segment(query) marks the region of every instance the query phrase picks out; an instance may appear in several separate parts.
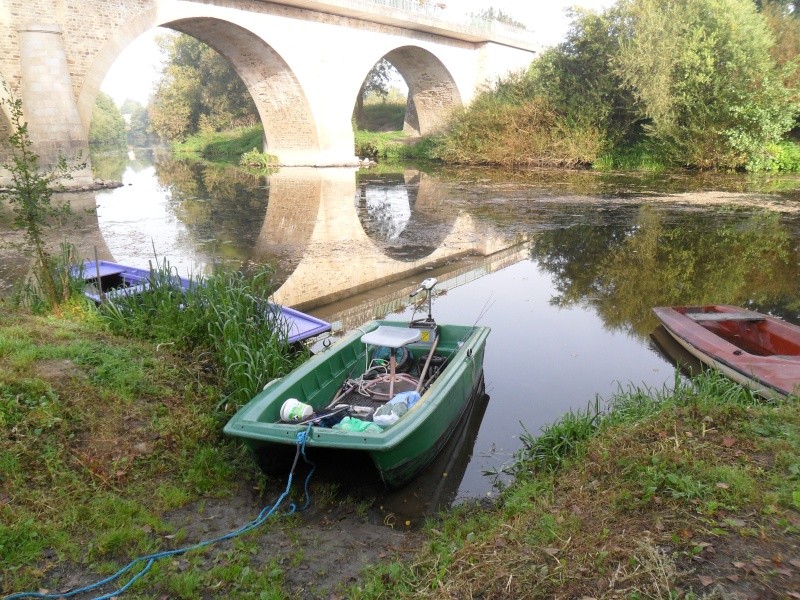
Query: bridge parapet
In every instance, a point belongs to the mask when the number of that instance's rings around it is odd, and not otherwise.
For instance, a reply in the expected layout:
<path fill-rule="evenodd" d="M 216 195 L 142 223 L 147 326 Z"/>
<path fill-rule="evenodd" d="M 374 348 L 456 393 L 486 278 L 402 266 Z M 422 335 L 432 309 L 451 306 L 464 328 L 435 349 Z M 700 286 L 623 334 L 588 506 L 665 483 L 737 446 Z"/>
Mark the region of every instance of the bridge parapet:
<path fill-rule="evenodd" d="M 513 27 L 501 22 L 468 15 L 451 8 L 444 2 L 402 0 L 270 0 L 271 3 L 310 9 L 390 25 L 414 29 L 474 43 L 491 42 L 529 51 L 537 51 L 542 47 L 534 39 L 531 30 Z"/>

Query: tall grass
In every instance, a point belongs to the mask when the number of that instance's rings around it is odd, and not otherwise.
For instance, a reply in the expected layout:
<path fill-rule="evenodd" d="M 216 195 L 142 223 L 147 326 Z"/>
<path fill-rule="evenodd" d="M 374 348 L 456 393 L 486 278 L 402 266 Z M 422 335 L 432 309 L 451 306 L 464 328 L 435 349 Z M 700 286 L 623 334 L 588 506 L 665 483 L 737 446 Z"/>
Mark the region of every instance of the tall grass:
<path fill-rule="evenodd" d="M 80 264 L 75 247 L 62 241 L 59 253 L 52 255 L 46 255 L 44 263 L 35 265 L 31 276 L 18 284 L 12 292 L 12 304 L 25 306 L 35 313 L 43 313 L 52 309 L 53 298 L 49 298 L 43 290 L 52 289 L 55 294 L 54 299 L 61 303 L 65 302 L 71 298 L 81 298 L 84 284 L 81 268 L 76 269 L 73 265 Z"/>
<path fill-rule="evenodd" d="M 376 131 L 398 131 L 403 129 L 406 110 L 406 102 L 404 98 L 402 101 L 380 100 L 365 101 L 363 108 L 363 114 L 357 125 L 359 130 Z"/>
<path fill-rule="evenodd" d="M 603 410 L 599 398 L 584 411 L 569 412 L 556 422 L 544 427 L 538 436 L 526 431 L 519 437 L 523 445 L 510 469 L 515 474 L 523 470 L 554 471 L 567 461 L 579 456 L 590 439 L 601 429 L 625 423 L 636 422 L 672 404 L 676 406 L 695 405 L 701 407 L 706 404 L 748 406 L 770 402 L 756 396 L 749 390 L 737 384 L 715 371 L 708 370 L 687 381 L 682 379 L 677 371 L 673 389 L 657 390 L 632 386 L 627 389 L 620 389 Z"/>
<path fill-rule="evenodd" d="M 202 132 L 190 137 L 185 141 L 173 146 L 177 152 L 192 153 L 198 154 L 209 161 L 239 163 L 241 155 L 254 149 L 260 150 L 263 146 L 263 129 L 262 125 L 250 126 L 223 132 Z"/>
<path fill-rule="evenodd" d="M 289 326 L 279 309 L 268 301 L 272 292 L 272 271 L 268 268 L 261 268 L 251 275 L 235 272 L 219 272 L 201 280 L 191 280 L 187 291 L 177 285 L 177 272 L 165 261 L 151 270 L 149 286 L 143 293 L 125 296 L 100 306 L 100 313 L 114 332 L 160 343 L 174 344 L 179 350 L 190 352 L 216 372 L 224 391 L 217 408 L 235 408 L 247 401 L 270 380 L 287 373 L 306 357 L 305 350 L 292 347 L 288 342 Z"/>

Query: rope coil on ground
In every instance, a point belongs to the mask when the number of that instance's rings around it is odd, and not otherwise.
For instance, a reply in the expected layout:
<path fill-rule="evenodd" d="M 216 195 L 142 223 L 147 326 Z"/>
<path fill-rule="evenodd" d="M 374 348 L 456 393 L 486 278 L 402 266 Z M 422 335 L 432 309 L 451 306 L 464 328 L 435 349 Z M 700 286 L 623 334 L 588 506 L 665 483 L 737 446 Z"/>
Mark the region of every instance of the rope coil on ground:
<path fill-rule="evenodd" d="M 277 510 L 289 494 L 293 480 L 294 472 L 300 457 L 312 467 L 305 480 L 304 486 L 305 504 L 299 509 L 300 513 L 310 506 L 309 482 L 317 466 L 306 457 L 305 449 L 313 423 L 309 423 L 306 429 L 298 432 L 296 438 L 297 450 L 289 473 L 286 487 L 274 504 L 263 508 L 255 519 L 232 532 L 182 548 L 154 553 L 137 558 L 110 576 L 93 584 L 63 593 L 20 592 L 3 597 L 3 600 L 15 600 L 26 598 L 53 599 L 69 598 L 91 592 L 120 578 L 138 564 L 145 563 L 144 567 L 132 577 L 126 584 L 115 590 L 94 598 L 91 600 L 108 600 L 125 592 L 137 581 L 147 573 L 155 562 L 163 558 L 179 555 L 239 536 L 260 526 Z M 297 506 L 291 502 L 287 515 L 298 512 Z"/>

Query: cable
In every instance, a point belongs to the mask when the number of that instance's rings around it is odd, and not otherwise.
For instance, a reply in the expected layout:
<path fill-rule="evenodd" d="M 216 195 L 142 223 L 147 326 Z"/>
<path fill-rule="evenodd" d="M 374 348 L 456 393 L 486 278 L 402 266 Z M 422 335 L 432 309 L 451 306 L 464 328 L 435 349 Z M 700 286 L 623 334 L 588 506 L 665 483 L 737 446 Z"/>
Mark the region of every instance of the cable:
<path fill-rule="evenodd" d="M 79 594 L 88 593 L 116 580 L 129 571 L 139 563 L 146 562 L 145 566 L 124 585 L 113 591 L 94 598 L 93 600 L 108 600 L 121 594 L 126 591 L 138 580 L 147 573 L 155 562 L 162 558 L 179 555 L 239 536 L 260 526 L 275 512 L 289 494 L 292 484 L 295 469 L 300 456 L 312 467 L 305 480 L 304 486 L 305 504 L 299 510 L 301 512 L 307 509 L 311 501 L 309 490 L 310 480 L 317 466 L 306 457 L 305 449 L 313 423 L 309 423 L 306 429 L 297 433 L 296 441 L 297 449 L 288 477 L 286 488 L 273 505 L 264 507 L 255 519 L 232 532 L 182 548 L 154 553 L 137 558 L 110 576 L 93 584 L 63 593 L 20 592 L 5 596 L 2 600 L 17 600 L 23 598 L 57 599 L 64 598 L 70 598 Z M 287 515 L 298 511 L 295 504 L 291 503 Z"/>

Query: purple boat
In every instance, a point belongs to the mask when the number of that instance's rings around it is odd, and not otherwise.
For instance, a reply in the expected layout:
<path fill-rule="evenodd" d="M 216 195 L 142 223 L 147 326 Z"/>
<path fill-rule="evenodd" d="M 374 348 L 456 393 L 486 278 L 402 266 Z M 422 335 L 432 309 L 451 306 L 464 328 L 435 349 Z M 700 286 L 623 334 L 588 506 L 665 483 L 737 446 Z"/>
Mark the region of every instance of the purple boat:
<path fill-rule="evenodd" d="M 83 266 L 83 277 L 87 285 L 83 294 L 98 304 L 104 299 L 113 302 L 116 298 L 140 293 L 149 287 L 152 273 L 149 269 L 138 268 L 101 260 L 99 261 L 86 261 Z M 330 330 L 331 324 L 307 314 L 285 306 L 269 303 L 270 309 L 280 311 L 282 318 L 286 322 L 289 336 L 288 341 L 292 343 L 307 340 Z M 175 274 L 174 285 L 185 290 L 189 289 L 190 281 Z"/>

